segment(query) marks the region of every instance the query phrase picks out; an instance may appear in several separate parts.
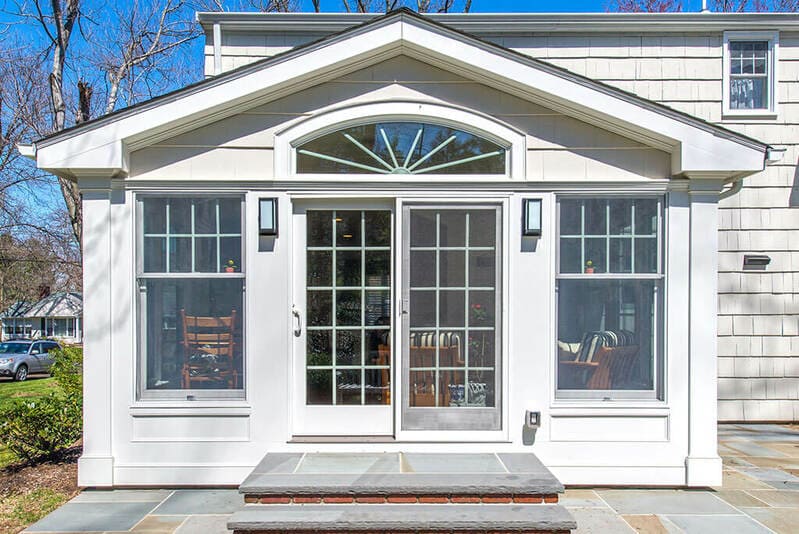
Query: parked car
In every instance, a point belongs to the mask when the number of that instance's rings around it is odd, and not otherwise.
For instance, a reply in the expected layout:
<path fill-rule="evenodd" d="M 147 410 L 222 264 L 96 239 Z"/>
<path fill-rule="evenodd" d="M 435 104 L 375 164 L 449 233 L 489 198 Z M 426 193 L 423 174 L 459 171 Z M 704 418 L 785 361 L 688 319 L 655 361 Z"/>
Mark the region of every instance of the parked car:
<path fill-rule="evenodd" d="M 53 363 L 52 351 L 62 348 L 57 342 L 51 341 L 17 340 L 13 340 L 0 343 L 0 376 L 11 377 L 16 381 L 24 381 L 32 373 L 48 373 Z"/>

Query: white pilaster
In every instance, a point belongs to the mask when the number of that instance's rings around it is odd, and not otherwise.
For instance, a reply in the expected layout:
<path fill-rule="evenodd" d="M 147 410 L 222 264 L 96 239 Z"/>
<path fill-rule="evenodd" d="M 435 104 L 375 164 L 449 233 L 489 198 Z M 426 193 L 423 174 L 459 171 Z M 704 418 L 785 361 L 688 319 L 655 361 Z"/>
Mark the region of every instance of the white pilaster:
<path fill-rule="evenodd" d="M 686 483 L 690 486 L 712 486 L 721 485 L 722 475 L 722 465 L 717 449 L 717 321 L 718 251 L 718 197 L 722 183 L 717 180 L 700 180 L 692 179 L 690 193 L 690 239 L 689 354 L 689 431 L 688 456 L 686 460 Z M 671 236 L 672 241 L 680 236 Z"/>
<path fill-rule="evenodd" d="M 110 185 L 108 179 L 85 181 L 79 182 L 83 196 L 83 300 L 84 334 L 83 350 L 84 388 L 84 408 L 83 453 L 78 464 L 78 486 L 108 487 L 113 485 L 112 427 L 111 352 L 111 268 Z"/>

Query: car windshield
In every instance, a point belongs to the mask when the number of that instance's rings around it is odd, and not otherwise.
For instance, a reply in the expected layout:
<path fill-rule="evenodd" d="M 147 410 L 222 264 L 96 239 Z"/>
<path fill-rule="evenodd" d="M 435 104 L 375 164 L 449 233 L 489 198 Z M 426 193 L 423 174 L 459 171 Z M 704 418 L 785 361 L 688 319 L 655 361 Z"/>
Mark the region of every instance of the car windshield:
<path fill-rule="evenodd" d="M 0 343 L 0 353 L 6 353 L 19 354 L 26 353 L 30 344 L 22 343 Z"/>

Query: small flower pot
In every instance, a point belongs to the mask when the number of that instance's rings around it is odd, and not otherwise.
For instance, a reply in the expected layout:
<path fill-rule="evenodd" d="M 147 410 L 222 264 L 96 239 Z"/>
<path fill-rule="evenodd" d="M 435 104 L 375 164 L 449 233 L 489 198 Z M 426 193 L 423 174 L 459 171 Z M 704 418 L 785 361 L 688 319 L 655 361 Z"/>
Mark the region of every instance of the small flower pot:
<path fill-rule="evenodd" d="M 225 272 L 230 273 L 231 273 L 235 272 L 235 268 L 233 267 L 225 267 Z"/>
<path fill-rule="evenodd" d="M 585 269 L 585 273 L 588 274 L 594 274 L 594 268 L 592 267 L 586 267 Z"/>

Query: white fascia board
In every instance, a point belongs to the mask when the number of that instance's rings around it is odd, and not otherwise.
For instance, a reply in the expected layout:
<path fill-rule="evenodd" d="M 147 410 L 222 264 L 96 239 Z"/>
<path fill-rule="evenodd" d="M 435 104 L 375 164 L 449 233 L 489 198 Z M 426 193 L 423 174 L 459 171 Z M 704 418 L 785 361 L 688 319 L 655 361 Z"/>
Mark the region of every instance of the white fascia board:
<path fill-rule="evenodd" d="M 281 91 L 296 91 L 305 85 L 316 84 L 399 53 L 405 53 L 427 62 L 441 64 L 491 86 L 510 91 L 574 117 L 657 147 L 680 153 L 673 160 L 672 174 L 703 172 L 756 172 L 763 169 L 766 146 L 753 142 L 749 143 L 731 133 L 728 138 L 718 129 L 645 104 L 641 100 L 537 62 L 431 24 L 414 16 L 398 14 L 317 45 L 289 54 L 277 61 L 213 80 L 207 85 L 165 101 L 96 125 L 88 130 L 41 142 L 37 147 L 37 163 L 40 168 L 54 169 L 109 168 L 127 172 L 127 151 L 145 146 L 161 136 L 172 135 L 218 120 L 281 95 Z"/>

